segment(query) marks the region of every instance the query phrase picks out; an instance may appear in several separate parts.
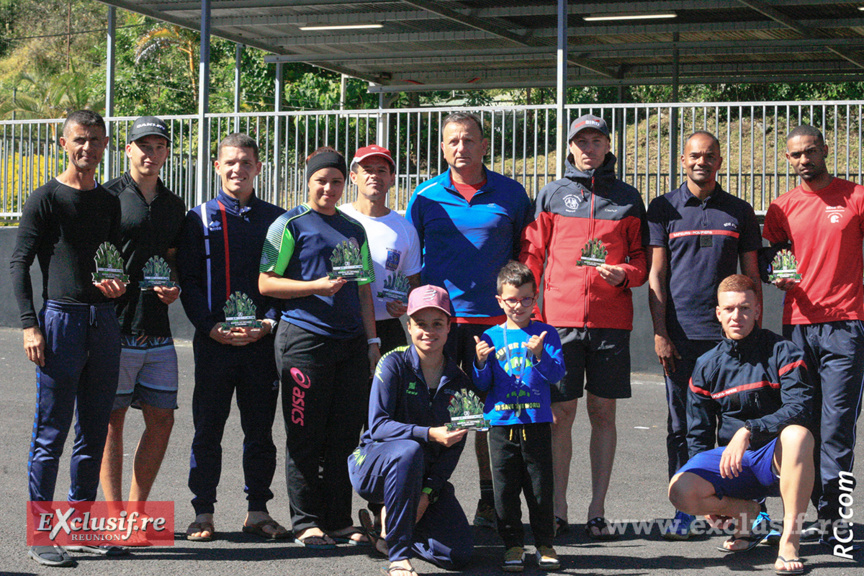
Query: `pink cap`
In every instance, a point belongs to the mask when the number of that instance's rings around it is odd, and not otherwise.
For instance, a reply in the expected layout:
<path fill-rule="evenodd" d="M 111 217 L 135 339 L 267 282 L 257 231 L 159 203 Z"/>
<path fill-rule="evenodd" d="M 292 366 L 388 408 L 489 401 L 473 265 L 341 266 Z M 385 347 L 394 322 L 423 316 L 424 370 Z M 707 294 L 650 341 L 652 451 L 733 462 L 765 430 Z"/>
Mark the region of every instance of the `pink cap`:
<path fill-rule="evenodd" d="M 452 316 L 451 307 L 451 303 L 447 291 L 443 288 L 431 285 L 425 285 L 415 289 L 410 293 L 407 308 L 407 315 L 412 315 L 419 310 L 426 308 L 435 308 L 440 310 L 449 316 Z"/>
<path fill-rule="evenodd" d="M 374 157 L 380 157 L 388 161 L 391 166 L 395 167 L 395 163 L 389 150 L 377 145 L 370 145 L 361 148 L 356 151 L 354 157 L 351 162 L 351 166 L 359 163 L 366 159 Z"/>

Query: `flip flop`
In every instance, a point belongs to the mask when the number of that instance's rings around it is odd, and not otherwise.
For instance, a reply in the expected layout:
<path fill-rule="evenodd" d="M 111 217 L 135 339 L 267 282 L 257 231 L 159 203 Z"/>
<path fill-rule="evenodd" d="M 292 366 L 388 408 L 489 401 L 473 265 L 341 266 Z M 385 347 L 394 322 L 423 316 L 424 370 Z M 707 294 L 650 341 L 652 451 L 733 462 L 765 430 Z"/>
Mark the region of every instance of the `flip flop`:
<path fill-rule="evenodd" d="M 609 541 L 617 539 L 618 535 L 610 533 L 606 534 L 601 533 L 604 529 L 609 530 L 609 526 L 608 521 L 603 517 L 599 516 L 590 520 L 585 526 L 585 534 L 591 539 L 599 541 Z M 593 529 L 597 530 L 599 534 L 594 534 Z"/>
<path fill-rule="evenodd" d="M 313 550 L 330 550 L 335 549 L 336 545 L 335 542 L 328 542 L 327 539 L 329 538 L 326 534 L 322 536 L 308 536 L 302 539 L 295 537 L 294 539 L 294 543 Z"/>
<path fill-rule="evenodd" d="M 343 533 L 336 535 L 330 532 L 329 536 L 338 544 L 343 544 L 351 546 L 358 546 L 362 547 L 371 545 L 371 540 L 368 539 L 368 536 L 364 530 L 360 528 L 351 526 L 351 529 Z M 366 540 L 355 540 L 350 537 L 356 534 L 358 534 L 366 537 Z"/>
<path fill-rule="evenodd" d="M 402 567 L 398 566 L 392 566 L 392 565 L 386 569 L 382 569 L 384 576 L 392 576 L 396 572 L 408 572 L 412 576 L 419 576 L 415 570 Z"/>
<path fill-rule="evenodd" d="M 775 573 L 779 575 L 794 575 L 803 574 L 805 570 L 803 566 L 799 569 L 789 570 L 780 570 L 775 568 Z M 794 562 L 801 562 L 800 558 L 785 559 L 784 557 L 778 555 L 777 560 L 781 562 L 785 565 Z M 776 560 L 775 563 L 776 566 Z"/>
<path fill-rule="evenodd" d="M 215 533 L 215 528 L 213 522 L 208 521 L 202 522 L 197 522 L 193 521 L 188 527 L 186 533 L 186 539 L 189 541 L 204 542 L 208 542 L 213 540 Z M 194 533 L 205 532 L 210 532 L 210 536 L 193 536 Z"/>
<path fill-rule="evenodd" d="M 374 548 L 375 551 L 384 556 L 388 556 L 387 549 L 388 549 L 386 541 L 381 537 L 379 532 L 375 528 L 373 519 L 369 511 L 365 509 L 361 509 L 359 512 L 359 518 L 361 527 L 369 540 L 370 545 Z M 379 542 L 384 546 L 379 548 Z"/>
<path fill-rule="evenodd" d="M 562 534 L 568 533 L 570 531 L 570 527 L 567 521 L 561 518 L 556 516 L 555 519 L 555 536 Z"/>
<path fill-rule="evenodd" d="M 287 529 L 271 518 L 252 524 L 243 526 L 242 531 L 244 533 L 256 535 L 266 540 L 279 540 L 288 538 L 292 535 Z M 265 526 L 274 529 L 273 534 L 264 530 Z"/>
<path fill-rule="evenodd" d="M 731 544 L 739 540 L 747 542 L 747 546 L 745 548 L 733 549 L 729 549 L 722 546 L 717 547 L 721 552 L 728 553 L 736 553 L 749 551 L 753 549 L 761 543 L 766 538 L 767 534 L 763 532 L 760 534 L 753 533 L 746 536 L 731 536 L 724 542 Z"/>

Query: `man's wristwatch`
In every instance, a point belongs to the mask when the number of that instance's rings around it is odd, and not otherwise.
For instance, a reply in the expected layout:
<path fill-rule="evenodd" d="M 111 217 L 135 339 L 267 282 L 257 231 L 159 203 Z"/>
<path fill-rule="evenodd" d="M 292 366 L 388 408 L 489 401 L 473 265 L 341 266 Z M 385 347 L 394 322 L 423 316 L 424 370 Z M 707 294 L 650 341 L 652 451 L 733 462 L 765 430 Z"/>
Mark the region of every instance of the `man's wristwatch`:
<path fill-rule="evenodd" d="M 425 486 L 421 492 L 427 494 L 430 504 L 435 502 L 438 498 L 438 492 L 429 486 Z"/>
<path fill-rule="evenodd" d="M 752 426 L 749 421 L 747 421 L 744 422 L 744 429 L 752 433 Z"/>

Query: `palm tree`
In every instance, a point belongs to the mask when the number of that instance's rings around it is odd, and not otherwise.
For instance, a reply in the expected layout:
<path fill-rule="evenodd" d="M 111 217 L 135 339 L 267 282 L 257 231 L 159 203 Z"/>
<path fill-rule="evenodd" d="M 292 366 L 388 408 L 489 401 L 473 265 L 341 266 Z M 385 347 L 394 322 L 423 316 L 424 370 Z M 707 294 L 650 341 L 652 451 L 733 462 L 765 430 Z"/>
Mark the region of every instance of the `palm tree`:
<path fill-rule="evenodd" d="M 168 25 L 161 23 L 143 34 L 138 40 L 135 47 L 135 59 L 136 65 L 145 59 L 156 57 L 163 49 L 171 47 L 175 48 L 181 52 L 186 63 L 185 70 L 193 93 L 193 97 L 197 102 L 197 59 L 200 43 L 198 39 L 198 33 L 181 27 L 177 25 Z"/>
<path fill-rule="evenodd" d="M 63 118 L 73 111 L 81 109 L 90 109 L 101 113 L 104 109 L 104 103 L 93 91 L 90 83 L 80 81 L 82 77 L 73 70 L 52 74 L 42 70 L 21 73 L 14 79 L 6 93 L 13 95 L 0 102 L 0 117 L 11 118 L 12 112 L 20 119 Z"/>

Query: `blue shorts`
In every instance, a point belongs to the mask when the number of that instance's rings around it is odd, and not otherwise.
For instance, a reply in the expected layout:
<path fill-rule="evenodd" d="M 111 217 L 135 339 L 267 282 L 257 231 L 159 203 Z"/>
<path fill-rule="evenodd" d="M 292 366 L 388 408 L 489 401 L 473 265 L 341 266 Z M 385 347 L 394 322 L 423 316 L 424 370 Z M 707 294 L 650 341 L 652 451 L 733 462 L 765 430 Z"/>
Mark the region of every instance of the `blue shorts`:
<path fill-rule="evenodd" d="M 140 409 L 142 404 L 157 408 L 168 409 L 177 409 L 178 381 L 178 370 L 177 357 L 172 337 L 137 337 L 129 335 L 121 335 L 120 371 L 116 397 L 114 401 L 113 410 L 130 407 Z"/>
<path fill-rule="evenodd" d="M 777 438 L 757 450 L 746 450 L 742 460 L 742 470 L 737 477 L 727 478 L 721 477 L 719 468 L 721 457 L 725 447 L 720 447 L 703 452 L 693 457 L 679 469 L 678 473 L 689 472 L 697 475 L 713 484 L 718 499 L 726 496 L 746 500 L 759 500 L 768 496 L 775 497 L 780 496 L 779 487 L 779 478 L 773 470 L 773 459 Z"/>

